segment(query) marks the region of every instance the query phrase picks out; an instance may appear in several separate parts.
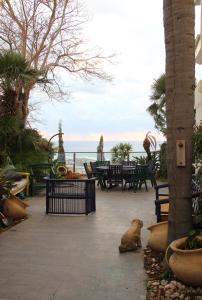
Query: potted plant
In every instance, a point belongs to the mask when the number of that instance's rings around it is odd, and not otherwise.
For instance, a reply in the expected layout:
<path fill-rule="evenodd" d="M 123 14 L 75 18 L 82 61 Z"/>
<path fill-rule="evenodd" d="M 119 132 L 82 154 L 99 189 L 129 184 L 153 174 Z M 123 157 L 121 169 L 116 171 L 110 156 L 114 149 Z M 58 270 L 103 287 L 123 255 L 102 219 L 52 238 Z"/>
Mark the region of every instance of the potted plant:
<path fill-rule="evenodd" d="M 174 241 L 170 244 L 166 252 L 166 259 L 168 264 L 170 268 L 178 279 L 187 284 L 197 286 L 202 286 L 202 267 L 201 269 L 202 263 L 202 236 L 191 233 L 188 237 L 181 238 Z M 171 256 L 170 254 L 171 251 Z"/>
<path fill-rule="evenodd" d="M 202 225 L 202 216 L 201 203 L 199 198 L 199 206 L 198 211 L 194 219 L 194 229 L 189 232 L 188 236 L 178 239 L 174 241 L 168 246 L 165 257 L 169 266 L 177 278 L 183 282 L 190 285 L 197 286 L 202 286 L 202 229 L 201 231 Z"/>
<path fill-rule="evenodd" d="M 150 232 L 150 234 L 148 240 L 148 245 L 152 250 L 160 252 L 165 252 L 167 247 L 168 228 L 168 221 L 163 221 L 165 222 L 160 222 L 152 225 L 147 228 Z"/>

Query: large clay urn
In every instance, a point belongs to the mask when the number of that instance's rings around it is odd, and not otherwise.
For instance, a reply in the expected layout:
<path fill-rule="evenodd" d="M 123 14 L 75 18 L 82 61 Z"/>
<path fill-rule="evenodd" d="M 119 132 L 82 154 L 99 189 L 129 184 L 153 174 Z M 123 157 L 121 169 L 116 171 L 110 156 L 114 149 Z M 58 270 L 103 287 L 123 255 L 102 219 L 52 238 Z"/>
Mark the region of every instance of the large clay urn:
<path fill-rule="evenodd" d="M 169 258 L 169 260 L 167 256 L 167 260 L 170 267 L 173 272 L 178 279 L 185 283 L 189 285 L 198 286 L 202 286 L 202 248 L 195 249 L 191 250 L 183 250 L 183 246 L 185 242 L 186 238 L 187 237 L 179 239 L 178 239 L 174 241 L 169 245 L 168 250 L 170 250 L 166 252 L 166 256 L 171 251 L 172 253 Z M 198 238 L 202 240 L 202 236 L 198 236 Z"/>
<path fill-rule="evenodd" d="M 152 225 L 147 228 L 150 232 L 150 234 L 148 240 L 148 246 L 150 246 L 150 248 L 156 251 L 163 252 L 165 252 L 167 247 L 168 228 L 168 221 L 163 221 L 165 222 L 160 222 Z"/>

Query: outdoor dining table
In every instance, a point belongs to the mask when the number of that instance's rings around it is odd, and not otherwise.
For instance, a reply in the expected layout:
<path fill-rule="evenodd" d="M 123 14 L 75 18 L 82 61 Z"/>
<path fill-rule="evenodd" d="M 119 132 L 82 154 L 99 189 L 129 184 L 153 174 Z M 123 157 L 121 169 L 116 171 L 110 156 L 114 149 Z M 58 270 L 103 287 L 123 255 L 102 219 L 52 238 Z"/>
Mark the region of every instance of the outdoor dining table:
<path fill-rule="evenodd" d="M 122 169 L 127 171 L 128 170 L 132 170 L 136 169 L 136 168 L 135 164 L 134 166 L 123 165 L 119 164 L 112 164 L 110 165 L 118 166 L 122 166 Z M 106 171 L 109 170 L 109 165 L 104 165 L 106 166 L 99 166 L 95 168 L 98 170 Z"/>
<path fill-rule="evenodd" d="M 110 176 L 110 166 L 108 165 L 103 165 L 105 166 L 100 166 L 96 167 L 96 168 L 98 172 L 98 180 L 100 184 L 102 190 L 107 188 L 106 182 L 109 180 Z M 111 164 L 111 166 L 121 166 L 122 168 L 122 173 L 123 181 L 126 176 L 130 176 L 134 171 L 137 167 L 135 165 L 133 166 L 129 165 L 115 164 Z"/>
<path fill-rule="evenodd" d="M 122 173 L 124 184 L 125 182 L 124 189 L 125 189 L 126 184 L 129 183 L 129 188 L 133 188 L 135 192 L 138 188 L 138 186 L 142 187 L 141 186 L 144 181 L 146 189 L 147 191 L 146 178 L 140 178 L 141 175 L 140 175 L 138 170 L 143 168 L 147 169 L 148 166 L 146 165 L 130 165 L 114 164 L 110 164 L 113 165 L 118 166 L 122 166 Z M 99 166 L 96 168 L 98 172 L 98 180 L 102 189 L 106 189 L 107 188 L 107 184 L 106 183 L 108 180 L 110 176 L 109 172 L 110 170 L 110 166 L 108 165 L 104 165 L 106 166 Z"/>

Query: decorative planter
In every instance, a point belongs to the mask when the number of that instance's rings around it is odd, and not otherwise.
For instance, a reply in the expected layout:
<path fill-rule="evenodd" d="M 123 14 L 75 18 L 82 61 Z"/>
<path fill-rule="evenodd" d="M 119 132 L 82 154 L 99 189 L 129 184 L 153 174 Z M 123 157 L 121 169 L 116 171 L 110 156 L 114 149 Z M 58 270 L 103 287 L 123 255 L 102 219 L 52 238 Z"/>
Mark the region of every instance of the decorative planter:
<path fill-rule="evenodd" d="M 168 226 L 168 221 L 163 221 L 165 222 L 160 222 L 150 226 L 146 229 L 150 230 L 150 235 L 148 240 L 148 244 L 153 250 L 161 252 L 165 252 L 167 247 Z"/>
<path fill-rule="evenodd" d="M 3 212 L 7 218 L 8 217 L 13 218 L 15 220 L 19 220 L 25 218 L 27 215 L 24 204 L 23 203 L 19 203 L 16 199 L 13 200 L 11 197 L 11 199 L 5 199 L 4 202 L 3 208 Z"/>
<path fill-rule="evenodd" d="M 29 206 L 28 204 L 24 202 L 14 195 L 12 195 L 9 199 L 11 200 L 22 207 L 23 208 L 25 208 Z"/>
<path fill-rule="evenodd" d="M 183 282 L 189 285 L 198 286 L 202 286 L 202 248 L 190 250 L 182 250 L 184 242 L 185 244 L 186 237 L 184 238 L 178 239 L 174 241 L 170 244 L 166 253 L 166 256 L 169 266 L 177 278 Z M 167 256 L 169 255 L 167 255 L 170 249 L 172 253 L 169 258 Z M 202 240 L 202 236 L 198 236 L 198 238 Z"/>

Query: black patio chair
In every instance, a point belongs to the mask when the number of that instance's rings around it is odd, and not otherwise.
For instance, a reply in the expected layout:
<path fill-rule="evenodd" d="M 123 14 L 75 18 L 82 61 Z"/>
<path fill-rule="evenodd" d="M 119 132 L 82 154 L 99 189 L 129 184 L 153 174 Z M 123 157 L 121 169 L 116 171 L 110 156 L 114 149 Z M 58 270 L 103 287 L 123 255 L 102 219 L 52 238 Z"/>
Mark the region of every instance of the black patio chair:
<path fill-rule="evenodd" d="M 97 169 L 97 167 L 102 166 L 106 166 L 104 165 L 100 165 L 98 164 L 102 162 L 94 161 L 96 162 L 90 162 L 91 170 L 92 168 L 92 173 L 93 177 L 96 177 L 98 181 L 97 182 L 97 186 L 101 186 L 100 187 L 102 190 L 106 188 L 106 182 L 108 178 L 108 174 L 106 169 L 105 171 Z"/>
<path fill-rule="evenodd" d="M 139 173 L 137 168 L 127 169 L 129 170 L 124 170 L 124 167 L 123 169 L 123 173 L 124 185 L 123 189 L 125 190 L 128 183 L 129 187 L 129 189 L 133 189 L 134 192 L 136 192 L 138 187 L 139 181 L 140 183 L 139 178 Z"/>
<path fill-rule="evenodd" d="M 147 180 L 150 180 L 151 182 L 152 187 L 154 187 L 156 184 L 156 173 L 158 168 L 158 164 L 157 164 L 156 160 L 150 160 L 149 162 L 148 160 L 147 167 Z"/>
<path fill-rule="evenodd" d="M 137 163 L 134 161 L 123 161 L 122 164 L 124 166 L 136 166 Z"/>
<path fill-rule="evenodd" d="M 93 175 L 92 169 L 90 165 L 91 164 L 89 164 L 85 162 L 84 164 L 83 162 L 84 169 L 86 173 L 87 178 L 90 179 L 94 176 Z"/>
<path fill-rule="evenodd" d="M 52 163 L 39 163 L 37 164 L 32 164 L 29 166 L 30 174 L 30 195 L 32 196 L 34 192 L 34 191 L 42 189 L 46 187 L 46 182 L 44 178 L 47 177 L 54 177 L 55 175 L 55 174 Z"/>
<path fill-rule="evenodd" d="M 108 181 L 107 179 L 109 185 L 109 189 L 110 188 L 114 186 L 118 186 L 117 185 L 121 184 L 123 190 L 123 166 L 121 165 L 109 165 L 108 177 Z"/>
<path fill-rule="evenodd" d="M 148 191 L 147 182 L 146 182 L 148 178 L 148 166 L 146 165 L 137 165 L 136 168 L 137 168 L 138 178 L 138 189 L 141 189 L 142 184 L 144 184 L 146 189 L 146 191 Z"/>
<path fill-rule="evenodd" d="M 97 165 L 97 167 L 102 166 L 109 166 L 110 165 L 110 161 L 96 161 Z"/>

